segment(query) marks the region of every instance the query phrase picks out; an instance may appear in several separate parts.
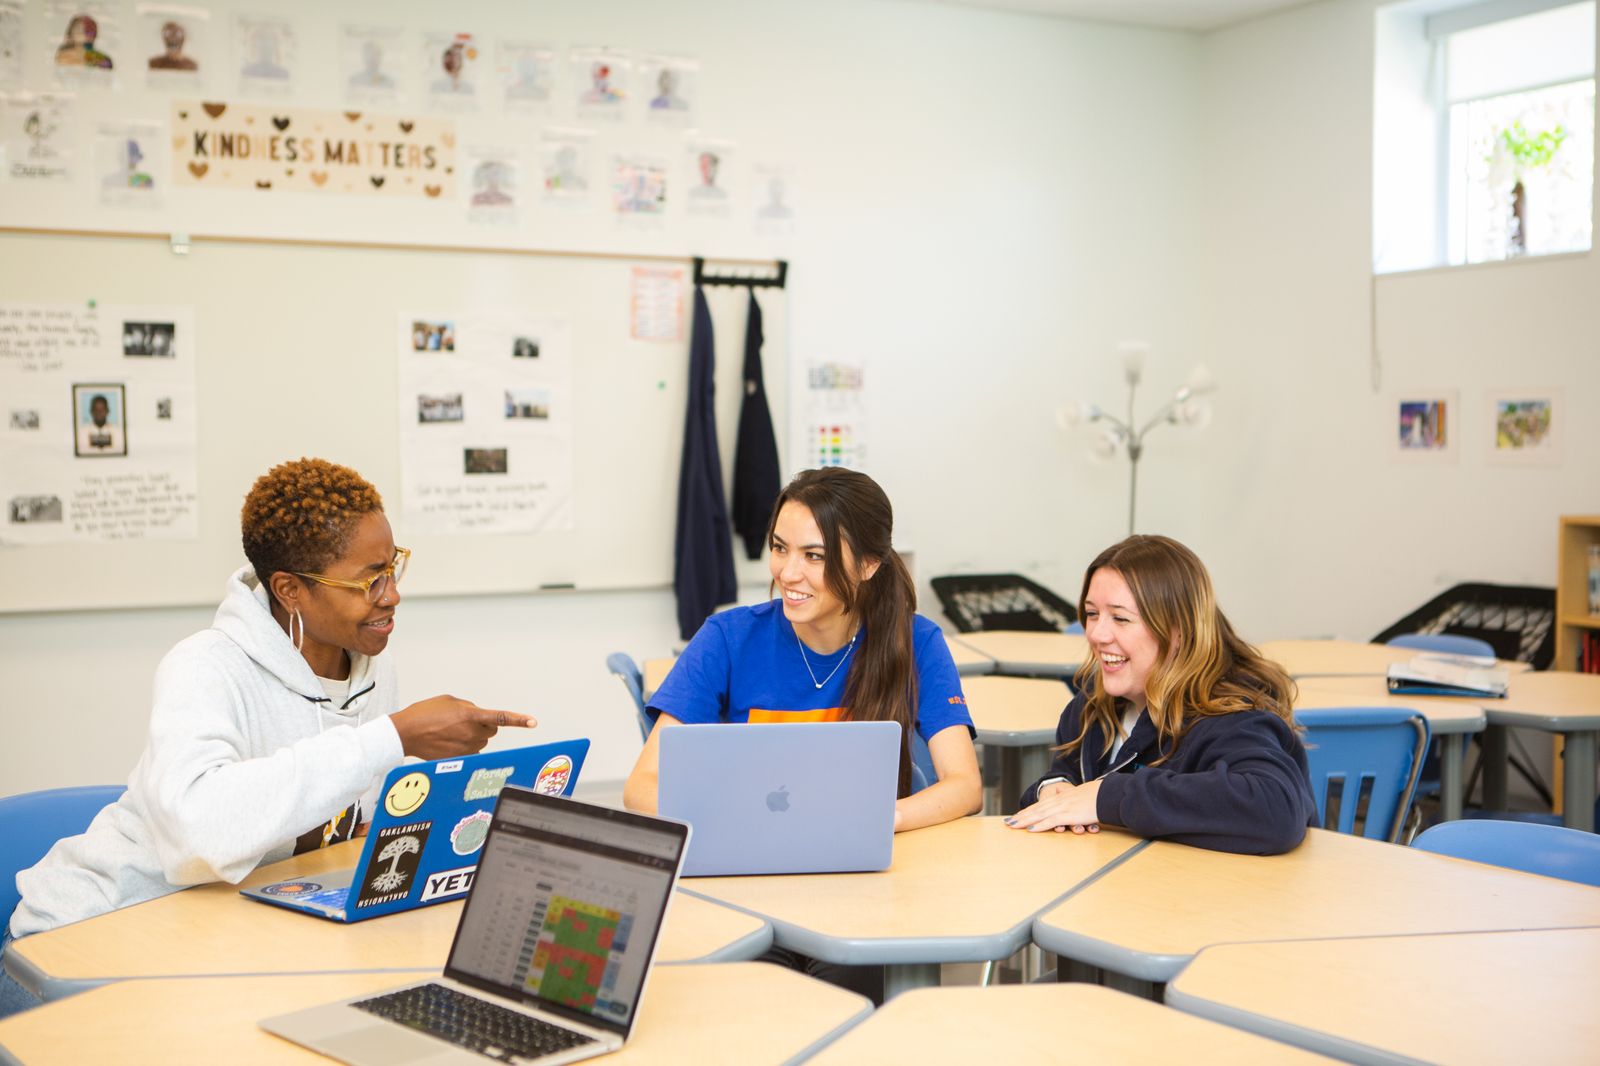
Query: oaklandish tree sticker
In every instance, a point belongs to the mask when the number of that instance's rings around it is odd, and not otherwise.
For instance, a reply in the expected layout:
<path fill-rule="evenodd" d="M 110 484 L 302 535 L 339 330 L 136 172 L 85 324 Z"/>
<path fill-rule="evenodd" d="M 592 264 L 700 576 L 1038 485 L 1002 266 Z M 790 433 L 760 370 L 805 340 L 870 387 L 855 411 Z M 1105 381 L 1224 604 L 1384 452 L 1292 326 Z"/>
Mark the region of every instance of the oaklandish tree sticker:
<path fill-rule="evenodd" d="M 449 118 L 384 115 L 353 110 L 339 112 L 289 106 L 256 106 L 207 101 L 176 101 L 172 108 L 172 175 L 178 187 L 336 193 L 451 200 L 456 186 L 456 132 Z"/>
<path fill-rule="evenodd" d="M 407 898 L 414 883 L 431 821 L 406 825 L 385 827 L 378 830 L 372 858 L 364 873 L 356 907 L 364 908 Z"/>

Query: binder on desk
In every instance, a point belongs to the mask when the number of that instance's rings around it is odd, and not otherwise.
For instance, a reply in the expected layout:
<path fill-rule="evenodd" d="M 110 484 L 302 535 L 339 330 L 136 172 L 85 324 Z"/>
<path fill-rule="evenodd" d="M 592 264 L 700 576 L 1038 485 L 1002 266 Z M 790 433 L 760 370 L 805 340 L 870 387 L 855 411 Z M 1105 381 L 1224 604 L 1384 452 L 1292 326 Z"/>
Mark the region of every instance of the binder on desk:
<path fill-rule="evenodd" d="M 1392 664 L 1388 670 L 1387 687 L 1390 694 L 1404 694 L 1504 698 L 1507 692 L 1508 674 L 1504 668 L 1496 666 L 1493 657 L 1430 655 L 1419 655 L 1407 662 Z"/>

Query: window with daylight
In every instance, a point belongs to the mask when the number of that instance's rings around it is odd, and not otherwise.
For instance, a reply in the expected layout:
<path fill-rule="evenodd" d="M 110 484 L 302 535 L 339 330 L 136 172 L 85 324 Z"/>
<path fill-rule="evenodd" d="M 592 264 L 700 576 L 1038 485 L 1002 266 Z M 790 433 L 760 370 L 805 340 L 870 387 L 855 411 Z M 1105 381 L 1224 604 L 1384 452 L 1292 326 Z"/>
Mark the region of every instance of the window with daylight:
<path fill-rule="evenodd" d="M 1466 7 L 1441 8 L 1437 3 L 1411 3 L 1379 11 L 1374 123 L 1374 266 L 1380 272 L 1589 250 L 1593 231 L 1595 106 L 1595 2 L 1563 3 L 1553 0 L 1496 0 Z"/>

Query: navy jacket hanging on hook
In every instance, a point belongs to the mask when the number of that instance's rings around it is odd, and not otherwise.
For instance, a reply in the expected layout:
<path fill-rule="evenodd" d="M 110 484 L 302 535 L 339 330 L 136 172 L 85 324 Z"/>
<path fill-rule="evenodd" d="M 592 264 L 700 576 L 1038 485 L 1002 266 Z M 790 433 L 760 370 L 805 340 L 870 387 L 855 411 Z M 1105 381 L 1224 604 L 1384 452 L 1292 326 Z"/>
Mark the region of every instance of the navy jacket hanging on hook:
<path fill-rule="evenodd" d="M 690 640 L 717 605 L 733 602 L 737 597 L 730 527 L 722 477 L 714 411 L 714 337 L 709 309 L 702 289 L 696 286 L 690 350 L 685 429 L 681 464 L 676 529 L 674 582 L 681 639 Z"/>
<path fill-rule="evenodd" d="M 752 288 L 750 292 L 744 353 L 743 378 L 744 393 L 740 416 L 733 474 L 732 514 L 734 528 L 742 537 L 748 559 L 757 561 L 762 555 L 772 506 L 780 490 L 779 460 L 773 425 L 765 390 L 761 352 L 764 340 L 762 313 Z"/>

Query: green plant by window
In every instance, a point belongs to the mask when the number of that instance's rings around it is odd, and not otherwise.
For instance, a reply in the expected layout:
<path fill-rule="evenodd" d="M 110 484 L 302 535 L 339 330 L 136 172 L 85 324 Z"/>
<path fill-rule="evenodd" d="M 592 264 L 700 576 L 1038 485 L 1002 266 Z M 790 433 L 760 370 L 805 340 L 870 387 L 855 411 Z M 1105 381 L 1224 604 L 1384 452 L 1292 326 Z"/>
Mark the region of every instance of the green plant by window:
<path fill-rule="evenodd" d="M 1488 160 L 1492 163 L 1498 160 L 1508 162 L 1516 175 L 1548 165 L 1570 133 L 1559 123 L 1553 129 L 1530 133 L 1520 119 L 1501 131 L 1494 141 L 1494 150 Z"/>

